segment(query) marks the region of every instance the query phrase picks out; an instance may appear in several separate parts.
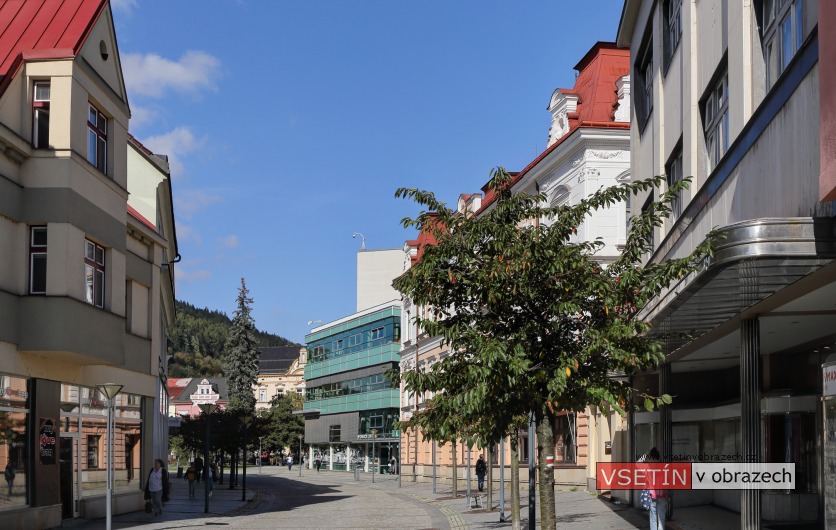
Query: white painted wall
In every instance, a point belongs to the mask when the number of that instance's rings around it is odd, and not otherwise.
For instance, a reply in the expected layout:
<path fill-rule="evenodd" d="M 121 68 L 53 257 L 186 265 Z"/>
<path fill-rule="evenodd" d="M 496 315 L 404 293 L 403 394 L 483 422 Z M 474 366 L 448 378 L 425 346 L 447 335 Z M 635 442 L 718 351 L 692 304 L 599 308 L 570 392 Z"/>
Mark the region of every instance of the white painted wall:
<path fill-rule="evenodd" d="M 403 249 L 372 250 L 362 250 L 357 253 L 357 311 L 359 312 L 374 306 L 393 300 L 397 300 L 402 297 L 392 286 L 393 280 L 404 272 L 404 254 Z"/>

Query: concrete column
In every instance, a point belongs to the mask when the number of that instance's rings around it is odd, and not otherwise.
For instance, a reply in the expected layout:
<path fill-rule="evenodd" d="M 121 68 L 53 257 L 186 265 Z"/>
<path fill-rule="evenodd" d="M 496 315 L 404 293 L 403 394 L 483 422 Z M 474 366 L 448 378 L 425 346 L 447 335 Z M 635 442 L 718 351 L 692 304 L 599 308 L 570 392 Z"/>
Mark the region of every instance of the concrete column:
<path fill-rule="evenodd" d="M 740 382 L 741 404 L 741 452 L 745 462 L 761 462 L 761 435 L 760 386 L 760 365 L 759 320 L 755 319 L 741 321 L 740 334 Z M 760 490 L 741 490 L 741 530 L 756 530 L 760 528 L 761 511 Z"/>
<path fill-rule="evenodd" d="M 368 473 L 369 471 L 369 447 L 368 445 L 364 445 L 363 450 L 364 448 L 364 472 Z"/>
<path fill-rule="evenodd" d="M 314 449 L 312 445 L 309 445 L 309 452 L 308 465 L 309 469 L 313 469 L 314 453 Z"/>
<path fill-rule="evenodd" d="M 333 470 L 334 450 L 333 444 L 329 444 L 329 470 Z"/>

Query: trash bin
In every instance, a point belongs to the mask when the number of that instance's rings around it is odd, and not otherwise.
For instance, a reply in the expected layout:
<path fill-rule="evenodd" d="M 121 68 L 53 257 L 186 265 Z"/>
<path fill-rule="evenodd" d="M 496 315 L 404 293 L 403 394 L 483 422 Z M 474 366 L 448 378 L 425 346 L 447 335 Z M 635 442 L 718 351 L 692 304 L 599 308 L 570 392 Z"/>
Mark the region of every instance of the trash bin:
<path fill-rule="evenodd" d="M 360 472 L 361 466 L 359 465 L 355 465 L 354 468 L 354 480 L 356 481 L 360 481 Z"/>
<path fill-rule="evenodd" d="M 183 471 L 183 466 L 178 465 L 177 472 L 177 477 L 178 479 L 183 478 L 184 470 Z"/>

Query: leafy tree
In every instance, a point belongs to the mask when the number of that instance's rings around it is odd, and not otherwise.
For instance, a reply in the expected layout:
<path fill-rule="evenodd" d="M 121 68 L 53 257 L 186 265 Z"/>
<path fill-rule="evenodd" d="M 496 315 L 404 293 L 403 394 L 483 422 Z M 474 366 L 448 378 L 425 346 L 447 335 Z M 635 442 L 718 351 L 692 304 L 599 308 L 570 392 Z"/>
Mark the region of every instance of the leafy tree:
<path fill-rule="evenodd" d="M 248 296 L 249 292 L 246 287 L 244 278 L 242 278 L 237 299 L 237 305 L 229 335 L 225 347 L 223 371 L 228 381 L 229 393 L 229 411 L 243 414 L 249 414 L 253 411 L 255 404 L 255 398 L 252 388 L 257 383 L 259 352 L 256 348 L 257 343 L 254 321 L 251 315 L 251 306 L 253 299 Z"/>
<path fill-rule="evenodd" d="M 301 410 L 303 403 L 302 395 L 295 393 L 289 393 L 282 395 L 278 395 L 273 398 L 270 408 L 259 411 L 259 416 L 261 428 L 260 432 L 262 448 L 266 450 L 284 452 L 285 448 L 298 446 L 298 434 L 304 434 L 304 420 L 302 416 L 293 414 L 293 410 Z"/>
<path fill-rule="evenodd" d="M 655 368 L 664 358 L 660 341 L 647 333 L 651 326 L 637 317 L 638 311 L 679 277 L 702 269 L 716 239 L 714 232 L 687 257 L 643 265 L 644 258 L 652 251 L 652 232 L 671 214 L 670 203 L 687 185 L 687 180 L 670 186 L 653 205 L 631 219 L 626 245 L 620 257 L 606 268 L 595 259 L 603 241 L 577 241 L 578 228 L 594 211 L 626 201 L 634 194 L 659 188 L 665 179 L 661 176 L 602 189 L 573 205 L 549 206 L 544 195 L 511 194 L 511 177 L 502 167 L 493 170 L 489 186 L 498 197 L 489 210 L 477 216 L 465 217 L 436 199 L 432 192 L 401 188 L 395 196 L 412 199 L 426 209 L 415 218 L 404 218 L 403 226 L 431 232 L 438 244 L 425 248 L 421 260 L 393 283 L 395 288 L 419 305 L 434 309 L 418 316 L 418 325 L 434 336 L 441 336 L 452 352 L 429 372 L 412 371 L 402 374 L 408 391 L 436 393 L 426 409 L 413 416 L 407 424 L 419 426 L 432 439 L 450 439 L 463 426 L 484 445 L 496 442 L 512 430 L 517 418 L 533 412 L 537 426 L 542 527 L 555 528 L 554 471 L 545 466 L 545 457 L 554 453 L 555 413 L 560 410 L 582 411 L 589 405 L 622 412 L 635 393 L 625 377 L 615 378 L 613 374 L 631 375 Z M 670 402 L 670 396 L 644 396 L 647 408 Z"/>

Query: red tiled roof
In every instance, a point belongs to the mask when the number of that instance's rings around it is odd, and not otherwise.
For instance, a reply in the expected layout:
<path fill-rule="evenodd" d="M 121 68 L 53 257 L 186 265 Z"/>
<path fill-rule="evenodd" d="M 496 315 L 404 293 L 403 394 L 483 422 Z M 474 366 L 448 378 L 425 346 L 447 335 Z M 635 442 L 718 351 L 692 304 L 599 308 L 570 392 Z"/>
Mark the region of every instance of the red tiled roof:
<path fill-rule="evenodd" d="M 173 401 L 178 399 L 182 393 L 189 385 L 192 379 L 193 378 L 169 378 L 167 381 L 167 392 L 171 400 Z"/>
<path fill-rule="evenodd" d="M 512 177 L 511 185 L 516 184 L 521 178 L 568 138 L 579 128 L 611 128 L 630 129 L 630 123 L 614 121 L 614 110 L 617 100 L 616 80 L 630 72 L 630 55 L 629 48 L 620 48 L 613 42 L 597 42 L 575 67 L 579 73 L 573 89 L 558 89 L 564 94 L 572 94 L 578 97 L 576 113 L 569 113 L 569 131 L 554 143 L 518 173 L 510 173 Z M 485 185 L 482 189 L 486 194 L 478 214 L 482 212 L 496 200 L 496 194 Z"/>
<path fill-rule="evenodd" d="M 435 245 L 438 243 L 433 235 L 429 230 L 429 227 L 425 227 L 418 235 L 417 239 L 407 241 L 407 245 L 417 247 L 417 253 L 413 256 L 410 257 L 412 266 L 419 262 L 427 245 Z M 436 214 L 430 213 L 431 217 L 435 218 Z M 434 221 L 429 221 L 428 224 L 434 224 Z"/>
<path fill-rule="evenodd" d="M 23 60 L 29 58 L 56 58 L 73 57 L 77 55 L 86 38 L 107 4 L 107 0 L 0 0 L 0 75 L 3 81 L 16 74 Z"/>

